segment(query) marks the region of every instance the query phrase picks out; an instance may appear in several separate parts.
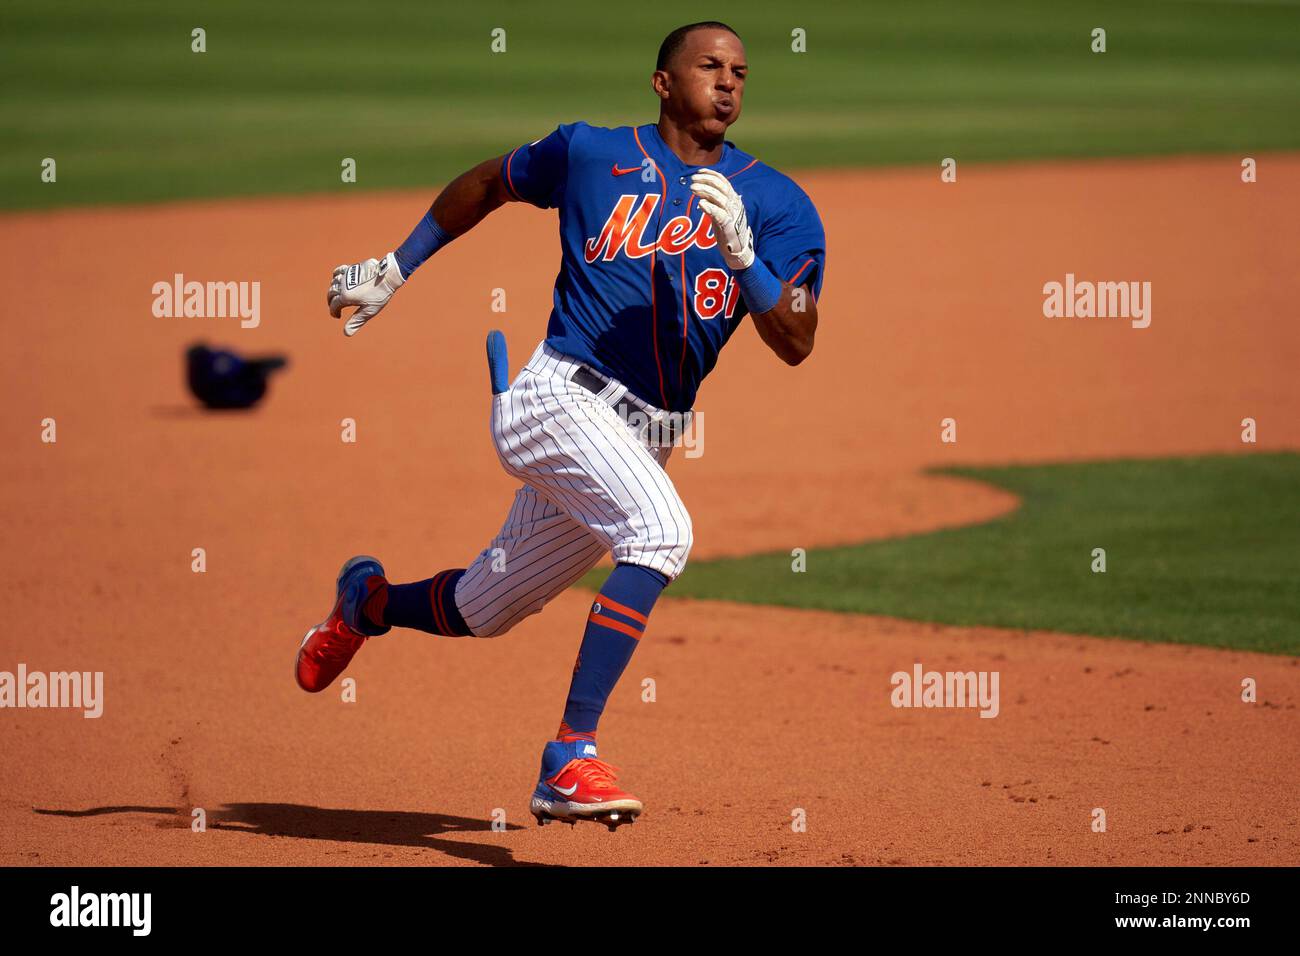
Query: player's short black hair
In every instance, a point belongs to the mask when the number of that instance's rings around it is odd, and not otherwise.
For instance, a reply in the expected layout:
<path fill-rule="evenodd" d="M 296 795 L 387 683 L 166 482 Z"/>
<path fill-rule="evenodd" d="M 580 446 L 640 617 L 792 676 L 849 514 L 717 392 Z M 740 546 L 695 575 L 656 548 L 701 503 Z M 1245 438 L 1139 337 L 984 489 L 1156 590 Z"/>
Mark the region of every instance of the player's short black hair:
<path fill-rule="evenodd" d="M 728 32 L 740 39 L 739 34 L 732 28 L 726 24 L 718 21 L 703 21 L 686 25 L 675 29 L 666 36 L 659 49 L 656 64 L 656 70 L 665 70 L 667 65 L 683 46 L 686 38 L 691 33 L 700 29 L 720 29 Z"/>

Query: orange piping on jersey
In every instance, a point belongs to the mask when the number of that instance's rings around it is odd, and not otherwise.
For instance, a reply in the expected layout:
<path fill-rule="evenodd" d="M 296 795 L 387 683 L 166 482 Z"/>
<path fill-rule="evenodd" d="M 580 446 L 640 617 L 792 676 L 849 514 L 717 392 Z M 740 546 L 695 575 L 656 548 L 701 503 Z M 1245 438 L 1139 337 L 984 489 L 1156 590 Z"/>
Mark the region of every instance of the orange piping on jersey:
<path fill-rule="evenodd" d="M 513 186 L 511 175 L 511 164 L 514 156 L 520 147 L 518 147 L 514 150 L 512 150 L 506 160 L 505 166 L 506 176 L 506 183 L 509 191 L 517 199 L 521 201 L 525 201 L 521 195 L 517 192 Z"/>
<path fill-rule="evenodd" d="M 681 252 L 682 313 L 683 320 L 681 356 L 679 362 L 679 385 L 683 383 L 684 369 L 684 359 L 688 341 L 689 325 L 689 318 L 685 264 L 686 256 L 689 246 Z M 688 204 L 685 215 L 689 220 L 694 197 L 693 193 L 688 199 Z"/>
<path fill-rule="evenodd" d="M 684 359 L 688 341 L 689 325 L 689 314 L 685 265 L 686 250 L 683 250 L 681 257 L 682 311 L 683 320 L 682 347 L 679 363 L 679 383 L 683 381 L 684 371 Z M 759 161 L 755 158 L 743 168 L 734 173 L 727 176 L 728 180 L 733 179 L 749 169 Z M 688 200 L 686 215 L 689 219 L 694 193 Z"/>
<path fill-rule="evenodd" d="M 661 233 L 663 207 L 666 203 L 666 183 L 659 168 L 641 143 L 637 127 L 632 127 L 634 138 L 640 150 L 653 167 L 661 187 L 659 216 L 656 227 L 655 251 L 650 252 L 650 284 L 652 303 L 652 339 L 658 375 L 662 407 L 667 408 L 667 400 L 657 342 L 657 311 L 655 299 L 654 272 L 658 242 L 658 237 Z"/>
<path fill-rule="evenodd" d="M 800 268 L 788 282 L 790 285 L 794 285 L 798 279 L 808 267 L 810 265 L 814 263 L 815 259 L 810 257 Z"/>
<path fill-rule="evenodd" d="M 729 179 L 733 179 L 753 166 L 759 161 L 755 158 L 748 164 L 740 170 L 726 177 Z"/>

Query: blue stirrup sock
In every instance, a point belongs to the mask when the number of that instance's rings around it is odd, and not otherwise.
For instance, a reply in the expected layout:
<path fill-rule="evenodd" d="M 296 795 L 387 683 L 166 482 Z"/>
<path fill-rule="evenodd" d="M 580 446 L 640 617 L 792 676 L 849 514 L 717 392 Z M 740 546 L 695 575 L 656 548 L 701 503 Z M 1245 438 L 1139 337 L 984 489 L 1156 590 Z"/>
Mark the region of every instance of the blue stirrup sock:
<path fill-rule="evenodd" d="M 767 312 L 778 304 L 784 285 L 759 258 L 755 257 L 749 268 L 733 273 L 750 313 L 755 315 Z"/>
<path fill-rule="evenodd" d="M 631 564 L 619 564 L 613 570 L 593 602 L 580 648 L 562 721 L 556 739 L 594 739 L 598 723 L 608 698 L 630 659 L 648 622 L 648 617 L 659 595 L 669 582 L 667 577 L 657 571 Z"/>
<path fill-rule="evenodd" d="M 394 255 L 402 274 L 403 279 L 409 278 L 412 273 L 440 248 L 454 238 L 441 228 L 434 218 L 430 209 L 421 219 L 405 241 L 395 250 Z"/>
<path fill-rule="evenodd" d="M 366 616 L 375 624 L 415 629 L 438 635 L 453 636 L 469 636 L 471 632 L 455 604 L 454 597 L 456 586 L 466 569 L 448 569 L 425 581 L 394 585 L 380 579 L 367 598 L 363 609 Z"/>

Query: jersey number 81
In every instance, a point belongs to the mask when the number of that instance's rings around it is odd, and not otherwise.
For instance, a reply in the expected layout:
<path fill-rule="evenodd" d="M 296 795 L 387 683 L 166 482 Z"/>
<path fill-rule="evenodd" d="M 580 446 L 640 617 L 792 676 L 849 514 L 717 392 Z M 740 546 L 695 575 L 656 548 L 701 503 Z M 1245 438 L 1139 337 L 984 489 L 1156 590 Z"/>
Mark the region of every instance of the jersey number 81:
<path fill-rule="evenodd" d="M 725 318 L 730 319 L 734 313 L 738 289 L 733 277 L 721 268 L 710 268 L 698 274 L 695 281 L 694 311 L 702 319 L 706 320 L 716 318 L 725 309 Z"/>

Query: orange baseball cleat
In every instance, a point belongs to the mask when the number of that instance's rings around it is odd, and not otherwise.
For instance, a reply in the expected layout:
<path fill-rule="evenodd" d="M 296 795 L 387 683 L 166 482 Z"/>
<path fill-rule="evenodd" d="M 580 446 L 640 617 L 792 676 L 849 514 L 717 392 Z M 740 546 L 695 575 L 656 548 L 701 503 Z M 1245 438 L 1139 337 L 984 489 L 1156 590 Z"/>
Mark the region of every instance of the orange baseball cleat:
<path fill-rule="evenodd" d="M 579 819 L 604 823 L 612 831 L 620 825 L 631 823 L 644 811 L 642 801 L 616 786 L 616 768 L 598 759 L 595 742 L 587 740 L 549 742 L 544 749 L 540 779 L 532 797 L 530 810 L 542 826 L 556 819 L 574 825 Z"/>
<path fill-rule="evenodd" d="M 336 604 L 328 619 L 308 630 L 298 649 L 295 672 L 297 683 L 306 691 L 316 693 L 328 687 L 347 666 L 368 638 L 386 633 L 389 628 L 376 626 L 365 619 L 362 607 L 370 591 L 370 579 L 384 576 L 383 567 L 375 558 L 358 556 L 346 562 L 338 575 Z"/>

